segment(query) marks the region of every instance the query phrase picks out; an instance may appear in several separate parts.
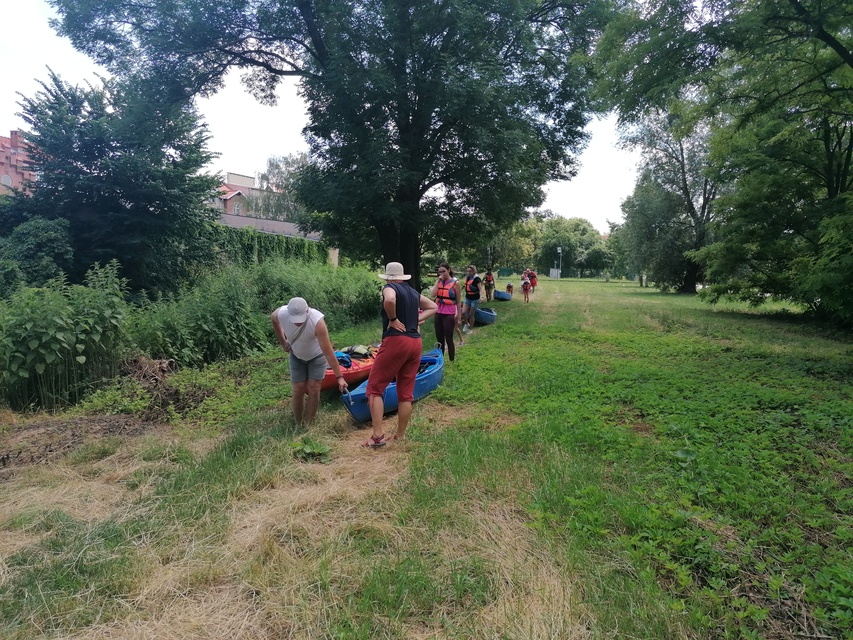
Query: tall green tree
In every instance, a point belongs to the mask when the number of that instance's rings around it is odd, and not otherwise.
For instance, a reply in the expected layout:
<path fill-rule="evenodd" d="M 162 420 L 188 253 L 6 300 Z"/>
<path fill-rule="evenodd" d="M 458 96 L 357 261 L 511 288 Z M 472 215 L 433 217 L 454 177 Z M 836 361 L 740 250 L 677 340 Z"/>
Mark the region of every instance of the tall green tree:
<path fill-rule="evenodd" d="M 217 213 L 205 204 L 215 191 L 218 178 L 199 172 L 213 158 L 206 148 L 207 135 L 191 105 L 138 94 L 112 79 L 99 86 L 71 86 L 51 72 L 49 80 L 35 96 L 22 98 L 22 116 L 31 129 L 25 136 L 30 145 L 29 160 L 31 167 L 40 177 L 15 194 L 6 218 L 15 226 L 31 219 L 66 220 L 72 253 L 67 269 L 72 280 L 79 283 L 94 263 L 105 264 L 117 258 L 133 288 L 159 290 L 175 288 L 197 263 L 210 258 L 206 230 Z"/>
<path fill-rule="evenodd" d="M 689 261 L 686 252 L 691 245 L 689 234 L 683 221 L 685 216 L 683 199 L 662 185 L 648 170 L 641 174 L 632 194 L 621 204 L 625 220 L 619 232 L 628 268 L 641 276 L 641 285 L 649 278 L 660 288 L 666 290 L 682 290 L 687 273 L 696 267 Z"/>
<path fill-rule="evenodd" d="M 555 215 L 544 220 L 541 224 L 541 234 L 535 258 L 535 268 L 540 273 L 548 273 L 551 268 L 562 266 L 561 277 L 575 275 L 583 277 L 587 269 L 597 267 L 602 270 L 607 264 L 595 256 L 605 256 L 604 243 L 600 234 L 589 221 L 579 218 L 565 218 Z"/>
<path fill-rule="evenodd" d="M 542 187 L 547 180 L 567 178 L 575 173 L 573 154 L 583 145 L 590 81 L 584 61 L 606 17 L 605 4 L 595 0 L 437 0 L 430 2 L 411 0 L 299 0 L 295 2 L 224 0 L 214 3 L 127 3 L 122 0 L 52 0 L 60 15 L 60 32 L 100 62 L 121 73 L 168 73 L 194 92 L 216 91 L 230 66 L 246 69 L 246 86 L 261 99 L 273 102 L 277 83 L 283 76 L 301 76 L 301 92 L 309 104 L 311 162 L 296 186 L 309 210 L 321 212 L 312 225 L 341 248 L 363 247 L 367 233 L 384 260 L 399 260 L 417 277 L 423 232 L 436 219 L 462 233 L 471 232 L 482 219 L 511 223 L 543 200 Z"/>
<path fill-rule="evenodd" d="M 715 130 L 711 139 L 713 178 L 729 192 L 717 205 L 716 243 L 693 254 L 703 264 L 712 283 L 713 297 L 732 295 L 759 303 L 773 296 L 799 301 L 849 324 L 853 318 L 853 282 L 840 276 L 846 270 L 851 242 L 844 231 L 851 228 L 850 170 L 853 157 L 849 117 L 853 110 L 853 4 L 846 0 L 784 0 L 696 3 L 685 0 L 655 0 L 628 3 L 603 37 L 597 58 L 602 79 L 599 90 L 619 110 L 623 121 L 636 121 L 656 109 L 668 112 L 687 96 L 715 120 Z"/>
<path fill-rule="evenodd" d="M 291 221 L 298 221 L 303 220 L 307 212 L 301 202 L 297 198 L 294 185 L 295 178 L 299 170 L 308 163 L 307 155 L 303 153 L 298 153 L 285 156 L 273 156 L 268 159 L 266 169 L 258 175 L 257 190 L 249 198 L 249 211 L 254 215 L 268 219 Z"/>
<path fill-rule="evenodd" d="M 715 201 L 718 195 L 718 184 L 709 174 L 709 123 L 691 118 L 672 109 L 668 114 L 655 110 L 644 116 L 625 139 L 627 143 L 641 150 L 643 173 L 636 197 L 623 208 L 631 242 L 646 242 L 651 234 L 657 239 L 653 244 L 660 253 L 650 261 L 655 266 L 650 274 L 659 287 L 675 289 L 682 293 L 695 293 L 699 282 L 703 277 L 702 267 L 692 254 L 711 242 L 710 227 L 715 215 Z M 680 103 L 681 110 L 689 109 L 688 103 Z M 657 192 L 661 189 L 668 192 L 671 198 Z M 649 225 L 649 229 L 641 231 L 642 225 Z M 641 249 L 634 249 L 635 255 L 640 255 Z"/>

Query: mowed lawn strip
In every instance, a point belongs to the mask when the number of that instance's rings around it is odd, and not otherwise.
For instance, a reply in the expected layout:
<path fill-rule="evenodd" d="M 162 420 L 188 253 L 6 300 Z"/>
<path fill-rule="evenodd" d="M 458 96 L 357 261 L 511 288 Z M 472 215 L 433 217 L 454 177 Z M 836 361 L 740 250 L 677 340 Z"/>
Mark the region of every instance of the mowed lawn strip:
<path fill-rule="evenodd" d="M 629 617 L 657 617 L 657 613 L 613 600 L 620 587 L 600 581 L 602 568 L 627 563 L 637 580 L 632 598 L 649 589 L 648 577 L 671 597 L 670 607 L 696 633 L 713 637 L 803 637 L 796 634 L 837 636 L 850 627 L 851 563 L 851 382 L 853 370 L 849 337 L 822 333 L 789 313 L 763 315 L 735 305 L 710 308 L 694 298 L 666 295 L 617 283 L 545 282 L 529 305 L 509 303 L 493 329 L 488 327 L 459 365 L 460 378 L 453 377 L 441 390 L 442 400 L 477 407 L 484 417 L 512 412 L 521 418 L 509 447 L 527 470 L 553 469 L 531 481 L 529 510 L 541 527 L 571 549 L 585 549 L 608 562 L 581 561 L 578 568 L 594 567 L 599 591 L 589 591 L 601 633 L 628 628 L 611 606 L 630 608 Z M 538 451 L 550 443 L 554 453 L 571 461 L 561 466 Z M 596 469 L 594 477 L 581 478 L 565 465 Z M 647 629 L 636 637 L 672 637 Z M 467 465 L 465 476 L 479 475 Z"/>
<path fill-rule="evenodd" d="M 765 315 L 732 304 L 712 309 L 694 298 L 665 295 L 626 284 L 543 280 L 531 302 L 496 303 L 498 322 L 467 337 L 439 390 L 416 408 L 410 442 L 374 452 L 359 449 L 365 432 L 353 431 L 334 394 L 327 395 L 313 437 L 331 447 L 332 464 L 302 464 L 292 458 L 286 363 L 277 353 L 176 376 L 182 395 L 202 400 L 174 421 L 167 438 L 92 444 L 50 468 L 33 469 L 6 483 L 0 522 L 7 543 L 0 545 L 0 630 L 6 638 L 59 635 L 79 637 L 556 638 L 801 637 L 806 634 L 841 637 L 850 611 L 851 346 L 843 336 L 822 335 L 792 314 Z M 333 337 L 339 345 L 375 341 L 377 326 L 371 324 Z M 61 485 L 99 505 L 85 513 L 55 495 Z"/>

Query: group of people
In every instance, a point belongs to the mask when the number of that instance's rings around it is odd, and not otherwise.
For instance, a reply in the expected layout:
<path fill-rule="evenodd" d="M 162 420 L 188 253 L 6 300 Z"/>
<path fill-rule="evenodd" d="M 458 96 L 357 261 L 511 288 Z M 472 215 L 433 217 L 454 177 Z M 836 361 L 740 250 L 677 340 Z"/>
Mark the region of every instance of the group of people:
<path fill-rule="evenodd" d="M 415 382 L 421 358 L 422 348 L 420 326 L 437 312 L 437 304 L 404 283 L 412 277 L 405 273 L 401 263 L 391 262 L 386 265 L 385 273 L 378 276 L 387 282 L 382 289 L 382 341 L 371 368 L 366 391 L 371 414 L 372 434 L 363 446 L 370 448 L 379 448 L 390 442 L 404 438 L 412 410 Z M 303 298 L 295 297 L 272 313 L 271 318 L 274 330 L 283 349 L 288 352 L 293 397 L 292 402 L 295 421 L 299 427 L 312 423 L 319 405 L 320 390 L 327 366 L 333 369 L 341 394 L 349 390 L 334 352 L 323 313 L 311 308 Z M 398 421 L 396 433 L 389 436 L 383 432 L 384 401 L 383 395 L 388 385 L 396 379 L 398 402 Z"/>
<path fill-rule="evenodd" d="M 427 298 L 405 283 L 412 277 L 405 273 L 401 263 L 391 261 L 379 277 L 386 281 L 382 289 L 382 341 L 371 368 L 366 393 L 370 409 L 372 434 L 362 447 L 379 448 L 390 442 L 404 438 L 412 412 L 415 382 L 422 354 L 421 325 L 435 315 L 435 337 L 451 362 L 455 360 L 456 346 L 454 335 L 458 333 L 462 345 L 462 333 L 473 331 L 476 312 L 482 299 L 491 300 L 495 285 L 494 275 L 489 269 L 481 279 L 474 264 L 467 266 L 464 282 L 454 277 L 453 269 L 446 263 L 438 265 L 438 277 Z M 289 356 L 293 413 L 298 426 L 308 425 L 314 420 L 319 405 L 321 385 L 328 367 L 333 369 L 341 394 L 349 390 L 332 345 L 324 316 L 319 310 L 310 308 L 306 300 L 296 296 L 272 313 L 271 320 L 279 342 Z M 398 401 L 398 420 L 396 432 L 389 436 L 383 430 L 384 403 L 383 395 L 388 385 L 396 380 Z"/>
<path fill-rule="evenodd" d="M 467 265 L 464 283 L 455 277 L 452 267 L 447 263 L 442 263 L 437 267 L 438 278 L 430 291 L 430 297 L 435 299 L 437 306 L 435 324 L 435 338 L 443 353 L 446 351 L 451 362 L 455 360 L 456 352 L 456 345 L 454 341 L 454 334 L 459 333 L 459 347 L 463 344 L 462 334 L 473 330 L 477 310 L 482 299 L 490 300 L 494 287 L 494 277 L 489 269 L 484 278 L 480 278 L 474 264 Z"/>
<path fill-rule="evenodd" d="M 521 288 L 525 302 L 530 302 L 530 294 L 535 293 L 535 289 L 537 285 L 537 273 L 532 269 L 527 268 L 522 272 Z M 514 285 L 511 281 L 506 283 L 506 293 L 510 294 L 514 294 Z"/>
<path fill-rule="evenodd" d="M 522 275 L 521 286 L 524 299 L 525 302 L 530 302 L 530 293 L 535 293 L 535 289 L 537 285 L 537 275 L 533 269 L 525 269 Z"/>

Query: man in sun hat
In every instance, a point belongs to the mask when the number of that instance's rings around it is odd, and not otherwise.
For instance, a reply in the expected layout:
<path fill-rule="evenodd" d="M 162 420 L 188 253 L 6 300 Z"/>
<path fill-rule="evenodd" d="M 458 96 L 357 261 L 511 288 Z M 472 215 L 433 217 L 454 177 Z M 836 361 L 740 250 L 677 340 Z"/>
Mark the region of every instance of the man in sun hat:
<path fill-rule="evenodd" d="M 271 316 L 273 327 L 280 343 L 289 356 L 290 375 L 292 386 L 292 403 L 294 416 L 297 426 L 308 426 L 314 419 L 319 405 L 321 384 L 325 376 L 327 366 L 332 368 L 336 376 L 340 392 L 345 393 L 348 387 L 331 343 L 327 326 L 322 313 L 310 307 L 304 298 L 294 297 L 287 304 L 276 309 Z M 305 400 L 307 394 L 308 400 L 306 407 Z"/>
<path fill-rule="evenodd" d="M 404 437 L 411 414 L 414 395 L 415 379 L 419 368 L 422 350 L 420 326 L 424 321 L 435 314 L 437 308 L 436 304 L 405 283 L 411 276 L 404 273 L 403 265 L 398 262 L 391 262 L 386 265 L 385 273 L 378 276 L 387 282 L 382 290 L 382 307 L 381 312 L 383 327 L 382 343 L 375 357 L 368 380 L 366 394 L 369 402 L 373 433 L 363 446 L 373 448 L 381 447 L 391 440 L 399 440 Z M 396 434 L 391 438 L 383 433 L 382 423 L 384 412 L 383 393 L 395 377 L 398 400 L 398 421 Z"/>

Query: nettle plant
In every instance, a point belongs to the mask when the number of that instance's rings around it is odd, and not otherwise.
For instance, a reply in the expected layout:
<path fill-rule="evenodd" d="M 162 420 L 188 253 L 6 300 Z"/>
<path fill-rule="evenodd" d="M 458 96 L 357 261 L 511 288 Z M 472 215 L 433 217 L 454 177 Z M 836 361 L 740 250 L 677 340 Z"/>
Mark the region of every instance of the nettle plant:
<path fill-rule="evenodd" d="M 13 409 L 36 407 L 54 409 L 77 402 L 83 395 L 99 384 L 117 375 L 126 350 L 124 326 L 128 308 L 124 298 L 126 284 L 118 275 L 119 264 L 113 262 L 104 267 L 95 266 L 88 273 L 85 285 L 69 285 L 62 277 L 49 281 L 44 287 L 19 289 L 6 301 L 0 304 L 0 378 L 3 398 Z"/>

